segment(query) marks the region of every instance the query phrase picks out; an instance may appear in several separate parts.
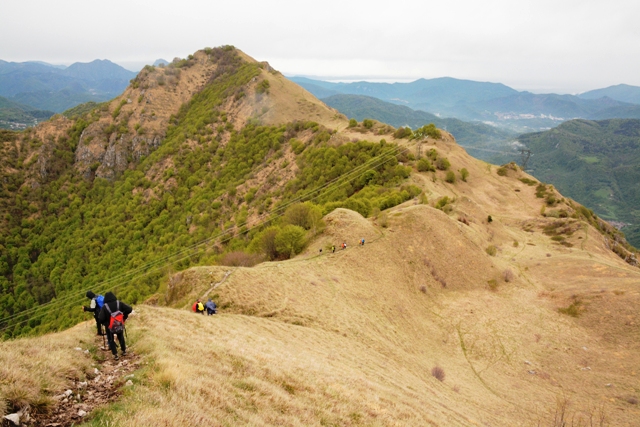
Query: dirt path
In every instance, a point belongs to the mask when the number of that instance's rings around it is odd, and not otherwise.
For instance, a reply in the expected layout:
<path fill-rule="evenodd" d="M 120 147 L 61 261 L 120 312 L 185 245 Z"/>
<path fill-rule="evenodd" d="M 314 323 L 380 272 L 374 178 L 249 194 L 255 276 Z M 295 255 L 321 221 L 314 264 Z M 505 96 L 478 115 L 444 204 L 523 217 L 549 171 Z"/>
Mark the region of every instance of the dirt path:
<path fill-rule="evenodd" d="M 51 411 L 46 414 L 31 416 L 28 425 L 33 425 L 49 427 L 66 427 L 81 423 L 83 418 L 87 418 L 94 409 L 114 401 L 122 394 L 122 389 L 132 385 L 131 381 L 134 377 L 133 371 L 137 370 L 142 362 L 141 358 L 129 348 L 125 356 L 120 356 L 119 360 L 115 360 L 108 349 L 101 349 L 103 342 L 101 337 L 96 337 L 96 345 L 104 358 L 100 357 L 94 370 L 85 381 L 75 381 L 73 387 L 54 397 L 55 403 Z M 77 347 L 76 351 L 85 351 Z"/>
<path fill-rule="evenodd" d="M 227 279 L 235 270 L 230 270 L 225 273 L 225 274 L 223 278 L 218 282 L 214 284 L 204 293 L 200 299 L 203 301 L 207 299 L 210 292 L 217 288 L 218 287 L 226 281 Z"/>

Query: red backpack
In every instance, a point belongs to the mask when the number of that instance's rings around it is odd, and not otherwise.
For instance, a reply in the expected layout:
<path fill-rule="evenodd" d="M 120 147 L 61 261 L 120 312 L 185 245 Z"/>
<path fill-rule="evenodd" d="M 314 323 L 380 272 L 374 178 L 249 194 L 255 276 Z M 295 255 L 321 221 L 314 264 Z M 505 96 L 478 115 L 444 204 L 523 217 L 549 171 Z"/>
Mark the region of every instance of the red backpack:
<path fill-rule="evenodd" d="M 110 314 L 110 319 L 108 328 L 111 333 L 116 334 L 124 331 L 124 315 L 119 309 L 119 301 L 116 301 L 116 311 L 112 312 L 107 303 L 104 306 Z"/>

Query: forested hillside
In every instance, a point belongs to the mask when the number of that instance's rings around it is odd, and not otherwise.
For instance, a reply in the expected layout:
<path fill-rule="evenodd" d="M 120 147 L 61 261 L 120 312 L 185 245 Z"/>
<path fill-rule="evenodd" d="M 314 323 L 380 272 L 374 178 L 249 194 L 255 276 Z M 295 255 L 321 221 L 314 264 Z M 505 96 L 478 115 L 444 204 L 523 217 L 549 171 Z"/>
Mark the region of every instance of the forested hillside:
<path fill-rule="evenodd" d="M 276 126 L 262 125 L 257 117 L 244 119 L 237 113 L 247 99 L 269 96 L 269 80 L 277 76 L 258 63 L 242 59 L 234 48 L 210 49 L 165 69 L 146 69 L 128 89 L 145 95 L 128 104 L 127 97 L 101 106 L 75 120 L 59 118 L 49 124 L 46 133 L 40 127 L 24 133 L 3 133 L 2 205 L 0 325 L 6 337 L 70 326 L 83 317 L 77 308 L 86 289 L 104 291 L 116 288 L 121 299 L 138 303 L 159 289 L 168 271 L 183 269 L 191 265 L 219 263 L 254 263 L 262 259 L 287 258 L 303 249 L 307 237 L 319 228 L 321 215 L 343 205 L 366 215 L 398 204 L 421 193 L 416 186 L 402 185 L 412 168 L 398 164 L 398 159 L 407 160 L 405 152 L 391 143 L 342 140 L 338 146 L 331 130 L 315 122 L 292 122 Z M 171 91 L 190 81 L 189 72 L 200 68 L 214 70 L 200 90 L 171 116 L 163 140 L 156 147 L 138 148 L 158 140 L 152 119 L 147 126 L 133 121 L 141 111 L 159 104 L 148 104 L 145 97 Z M 37 307 L 54 300 L 45 309 Z M 330 191 L 322 191 L 331 182 Z"/>
<path fill-rule="evenodd" d="M 472 158 L 447 131 L 430 124 L 413 130 L 371 120 L 348 119 L 263 62 L 258 62 L 231 46 L 205 49 L 161 67 L 146 66 L 120 96 L 108 102 L 81 106 L 22 132 L 0 130 L 0 416 L 35 425 L 139 426 L 143 425 L 360 426 L 532 426 L 587 425 L 637 427 L 640 302 L 638 253 L 612 225 L 511 162 L 498 167 Z M 612 147 L 630 149 L 636 146 L 637 124 L 614 121 L 605 123 L 579 122 L 562 138 L 535 150 L 571 164 L 571 153 L 582 153 L 579 162 L 594 165 L 611 156 Z M 110 292 L 136 309 L 127 321 L 126 351 L 116 358 L 100 350 L 104 343 L 87 312 L 85 291 Z M 216 316 L 195 315 L 190 309 L 197 298 L 218 303 Z M 600 130 L 602 145 L 592 149 L 578 131 L 583 124 Z M 627 161 L 616 156 L 615 170 Z"/>
<path fill-rule="evenodd" d="M 478 122 L 466 122 L 453 118 L 442 118 L 426 112 L 412 109 L 408 107 L 387 102 L 372 97 L 360 95 L 348 95 L 340 94 L 321 99 L 328 105 L 336 109 L 349 117 L 355 118 L 359 121 L 369 118 L 398 127 L 410 126 L 413 130 L 432 122 L 439 128 L 444 129 L 452 134 L 460 145 L 464 146 L 467 151 L 475 157 L 484 160 L 488 160 L 494 157 L 496 150 L 505 151 L 514 148 L 509 145 L 514 139 L 515 134 L 505 130 Z M 514 151 L 514 156 L 506 161 L 511 161 L 518 154 Z"/>
<path fill-rule="evenodd" d="M 29 126 L 33 126 L 42 121 L 46 120 L 51 117 L 54 113 L 50 111 L 38 110 L 32 107 L 26 106 L 0 96 L 0 128 L 11 129 L 23 129 Z"/>
<path fill-rule="evenodd" d="M 554 129 L 544 132 L 522 135 L 517 139 L 533 151 L 530 166 L 535 176 L 542 181 L 551 182 L 563 193 L 588 206 L 605 219 L 618 223 L 632 245 L 640 247 L 640 120 L 613 119 L 601 121 L 573 120 L 563 124 Z"/>

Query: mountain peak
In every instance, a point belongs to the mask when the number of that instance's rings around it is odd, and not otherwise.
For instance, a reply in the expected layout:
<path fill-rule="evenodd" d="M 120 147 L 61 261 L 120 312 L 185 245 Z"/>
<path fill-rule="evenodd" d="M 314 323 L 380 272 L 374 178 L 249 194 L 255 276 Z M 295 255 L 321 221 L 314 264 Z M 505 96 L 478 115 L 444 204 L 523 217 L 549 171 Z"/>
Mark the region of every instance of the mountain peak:
<path fill-rule="evenodd" d="M 556 188 L 534 179 L 513 162 L 500 167 L 473 159 L 448 133 L 427 125 L 416 135 L 373 120 L 348 121 L 264 63 L 259 63 L 231 46 L 203 50 L 163 67 L 146 66 L 120 96 L 73 120 L 60 116 L 24 133 L 4 133 L 0 246 L 3 274 L 0 289 L 0 329 L 8 338 L 49 332 L 82 322 L 85 291 L 115 292 L 121 301 L 138 306 L 126 325 L 135 343 L 120 360 L 96 352 L 102 344 L 91 321 L 62 333 L 0 342 L 0 373 L 11 380 L 0 382 L 0 415 L 36 408 L 33 424 L 46 425 L 39 417 L 69 411 L 69 424 L 78 421 L 78 405 L 62 394 L 88 396 L 87 382 L 107 381 L 133 391 L 116 394 L 117 404 L 102 406 L 86 420 L 106 419 L 113 425 L 182 425 L 215 421 L 224 425 L 480 425 L 553 424 L 560 411 L 585 426 L 603 402 L 610 425 L 634 425 L 638 417 L 632 406 L 636 400 L 637 335 L 640 270 L 623 257 L 632 256 L 620 234 L 586 208 L 561 195 Z M 212 297 L 220 307 L 217 317 L 198 316 L 189 310 L 195 299 Z M 91 412 L 97 400 L 84 398 L 81 411 Z M 129 377 L 123 366 L 147 367 Z"/>

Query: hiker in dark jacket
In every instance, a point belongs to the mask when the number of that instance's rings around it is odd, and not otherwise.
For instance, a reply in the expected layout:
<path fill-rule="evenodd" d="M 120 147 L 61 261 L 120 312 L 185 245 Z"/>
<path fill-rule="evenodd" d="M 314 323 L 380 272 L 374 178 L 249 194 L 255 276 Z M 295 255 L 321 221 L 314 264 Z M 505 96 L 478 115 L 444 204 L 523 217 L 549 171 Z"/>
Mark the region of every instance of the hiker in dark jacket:
<path fill-rule="evenodd" d="M 215 301 L 214 303 L 210 297 L 205 305 L 205 306 L 208 315 L 212 315 L 217 313 L 217 307 L 215 303 Z"/>
<path fill-rule="evenodd" d="M 104 299 L 104 304 L 99 314 L 99 320 L 101 324 L 105 326 L 108 343 L 110 349 L 116 360 L 118 360 L 117 349 L 115 341 L 114 333 L 109 328 L 112 315 L 118 311 L 122 312 L 125 322 L 131 312 L 132 312 L 132 308 L 128 305 L 117 300 L 115 296 L 112 292 L 106 292 Z M 123 356 L 126 354 L 126 346 L 124 334 L 124 330 L 115 334 L 117 336 Z"/>
<path fill-rule="evenodd" d="M 91 312 L 93 313 L 97 328 L 97 335 L 101 336 L 104 334 L 102 330 L 102 326 L 98 319 L 99 314 L 103 304 L 104 297 L 101 295 L 96 295 L 91 291 L 87 291 L 86 296 L 87 298 L 91 299 L 90 306 L 83 306 L 83 311 L 87 312 Z"/>

